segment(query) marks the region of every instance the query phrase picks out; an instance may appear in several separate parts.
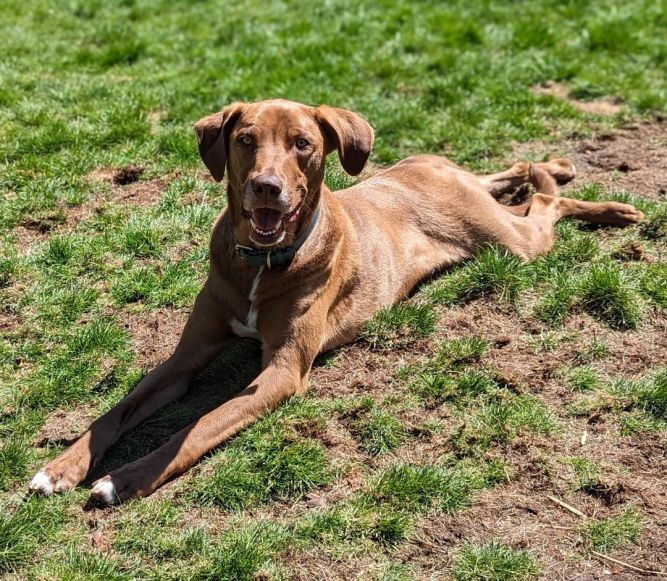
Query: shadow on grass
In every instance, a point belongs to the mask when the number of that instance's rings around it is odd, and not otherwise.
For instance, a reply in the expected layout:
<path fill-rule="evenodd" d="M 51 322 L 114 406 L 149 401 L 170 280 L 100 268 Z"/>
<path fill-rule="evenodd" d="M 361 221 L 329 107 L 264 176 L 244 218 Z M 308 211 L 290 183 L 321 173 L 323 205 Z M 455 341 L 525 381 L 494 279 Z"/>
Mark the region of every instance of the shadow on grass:
<path fill-rule="evenodd" d="M 166 406 L 123 435 L 109 450 L 104 456 L 99 465 L 90 472 L 84 483 L 88 485 L 96 479 L 152 452 L 164 444 L 175 434 L 232 398 L 251 384 L 252 380 L 258 376 L 261 370 L 261 348 L 258 342 L 248 339 L 237 339 L 217 359 L 204 370 L 192 384 L 184 397 Z"/>

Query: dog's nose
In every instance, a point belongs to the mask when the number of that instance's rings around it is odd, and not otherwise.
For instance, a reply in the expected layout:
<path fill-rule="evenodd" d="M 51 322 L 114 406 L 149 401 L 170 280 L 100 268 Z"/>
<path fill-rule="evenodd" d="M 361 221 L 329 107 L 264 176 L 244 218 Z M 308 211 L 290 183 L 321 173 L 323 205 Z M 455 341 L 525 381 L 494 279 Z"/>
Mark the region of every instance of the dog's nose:
<path fill-rule="evenodd" d="M 251 187 L 254 194 L 259 196 L 260 195 L 272 196 L 276 197 L 279 196 L 283 189 L 283 181 L 277 176 L 273 174 L 263 174 L 256 177 L 251 180 Z"/>

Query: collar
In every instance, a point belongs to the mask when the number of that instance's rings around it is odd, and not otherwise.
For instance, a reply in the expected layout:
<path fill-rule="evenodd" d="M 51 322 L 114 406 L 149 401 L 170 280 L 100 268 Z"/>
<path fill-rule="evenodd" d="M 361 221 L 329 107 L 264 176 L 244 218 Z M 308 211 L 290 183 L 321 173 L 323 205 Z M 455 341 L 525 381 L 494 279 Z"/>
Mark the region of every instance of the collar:
<path fill-rule="evenodd" d="M 320 215 L 320 206 L 318 204 L 306 229 L 295 239 L 291 245 L 273 250 L 263 250 L 241 245 L 234 240 L 236 253 L 248 264 L 256 268 L 264 266 L 271 268 L 287 264 L 293 259 L 299 249 L 304 243 L 313 230 L 317 222 Z"/>

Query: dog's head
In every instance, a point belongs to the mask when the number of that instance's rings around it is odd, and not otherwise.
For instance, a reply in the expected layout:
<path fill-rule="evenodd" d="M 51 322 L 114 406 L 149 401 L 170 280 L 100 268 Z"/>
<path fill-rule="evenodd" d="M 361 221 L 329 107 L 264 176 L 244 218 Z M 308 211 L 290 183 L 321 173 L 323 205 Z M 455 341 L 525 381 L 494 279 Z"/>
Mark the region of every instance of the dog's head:
<path fill-rule="evenodd" d="M 288 101 L 274 100 L 250 104 L 234 103 L 219 112 L 199 120 L 195 126 L 201 157 L 214 178 L 221 181 L 227 169 L 229 201 L 237 240 L 264 247 L 290 244 L 306 224 L 319 201 L 326 156 L 336 149 L 343 167 L 350 175 L 359 175 L 367 161 L 373 142 L 373 130 L 365 120 L 351 112 L 326 106 L 312 107 Z"/>

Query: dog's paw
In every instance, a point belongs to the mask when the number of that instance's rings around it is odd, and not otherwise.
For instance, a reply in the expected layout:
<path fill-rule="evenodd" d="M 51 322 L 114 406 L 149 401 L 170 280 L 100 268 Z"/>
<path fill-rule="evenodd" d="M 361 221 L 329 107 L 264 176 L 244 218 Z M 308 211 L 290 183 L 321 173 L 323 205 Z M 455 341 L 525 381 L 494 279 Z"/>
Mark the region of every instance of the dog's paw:
<path fill-rule="evenodd" d="M 114 480 L 110 475 L 108 475 L 94 482 L 91 491 L 91 500 L 98 505 L 109 506 L 119 504 L 122 500 L 118 494 Z"/>
<path fill-rule="evenodd" d="M 633 206 L 628 204 L 613 202 L 609 202 L 609 207 L 607 215 L 611 224 L 619 226 L 626 226 L 634 224 L 643 220 L 644 218 L 644 214 Z"/>
<path fill-rule="evenodd" d="M 91 501 L 96 504 L 102 506 L 107 506 L 119 504 L 131 498 L 139 496 L 148 496 L 153 490 L 149 482 L 145 482 L 146 478 L 142 471 L 133 464 L 128 464 L 97 480 L 93 483 L 91 491 Z"/>
<path fill-rule="evenodd" d="M 566 158 L 557 158 L 548 161 L 548 162 L 536 165 L 541 166 L 556 180 L 558 184 L 563 184 L 572 181 L 576 176 L 577 172 L 576 167 L 572 161 Z"/>
<path fill-rule="evenodd" d="M 29 490 L 45 496 L 49 496 L 54 493 L 63 493 L 71 490 L 86 476 L 81 471 L 75 468 L 65 466 L 60 469 L 56 463 L 52 463 L 41 469 L 33 478 L 28 486 Z"/>

